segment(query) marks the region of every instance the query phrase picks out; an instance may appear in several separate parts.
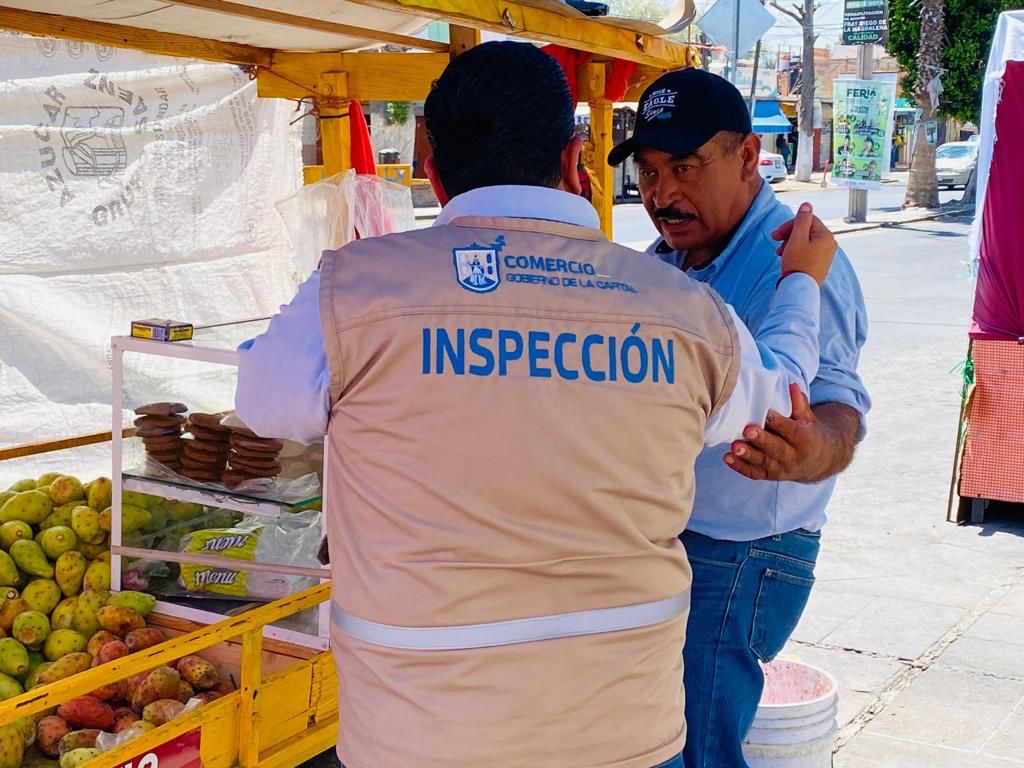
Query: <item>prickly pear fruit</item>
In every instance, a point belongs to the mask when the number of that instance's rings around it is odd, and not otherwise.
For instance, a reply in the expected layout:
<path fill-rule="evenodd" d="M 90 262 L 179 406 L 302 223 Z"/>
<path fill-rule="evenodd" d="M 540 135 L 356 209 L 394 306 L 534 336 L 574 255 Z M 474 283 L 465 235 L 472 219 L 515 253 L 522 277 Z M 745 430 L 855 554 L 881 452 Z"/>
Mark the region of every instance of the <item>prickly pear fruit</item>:
<path fill-rule="evenodd" d="M 87 506 L 82 505 L 75 508 L 72 512 L 71 527 L 82 542 L 91 543 L 99 543 L 105 535 L 99 525 L 99 512 Z"/>
<path fill-rule="evenodd" d="M 108 605 L 99 610 L 98 616 L 101 627 L 121 637 L 125 636 L 131 631 L 138 629 L 145 628 L 145 620 L 137 613 L 127 608 Z"/>
<path fill-rule="evenodd" d="M 69 551 L 59 556 L 55 565 L 55 579 L 62 592 L 69 597 L 79 594 L 82 590 L 85 575 L 88 565 L 86 558 L 80 551 Z"/>
<path fill-rule="evenodd" d="M 111 584 L 111 567 L 110 563 L 97 561 L 92 563 L 88 568 L 84 577 L 83 584 L 84 589 L 99 592 L 109 591 Z"/>
<path fill-rule="evenodd" d="M 92 657 L 86 653 L 79 651 L 70 653 L 56 660 L 44 671 L 38 675 L 37 684 L 46 685 L 67 678 L 91 668 Z"/>
<path fill-rule="evenodd" d="M 14 493 L 23 492 L 29 490 L 37 489 L 38 484 L 35 479 L 29 478 L 20 480 L 11 485 L 7 490 Z"/>
<path fill-rule="evenodd" d="M 124 505 L 122 509 L 122 533 L 127 534 L 136 532 L 147 526 L 151 522 L 152 516 L 149 510 L 143 507 L 128 505 Z"/>
<path fill-rule="evenodd" d="M 9 634 L 16 618 L 16 617 L 30 609 L 27 603 L 19 597 L 9 598 L 0 606 L 0 628 Z"/>
<path fill-rule="evenodd" d="M 39 542 L 44 552 L 49 559 L 55 561 L 63 554 L 76 548 L 78 544 L 77 536 L 71 528 L 67 526 L 59 525 L 42 530 L 39 537 Z"/>
<path fill-rule="evenodd" d="M 146 627 L 148 628 L 134 630 L 128 633 L 125 638 L 125 642 L 131 653 L 134 653 L 157 645 L 165 641 L 166 637 L 162 631 L 153 627 Z"/>
<path fill-rule="evenodd" d="M 54 507 L 53 502 L 49 495 L 39 490 L 29 490 L 17 494 L 6 501 L 0 509 L 0 522 L 6 522 L 14 520 L 20 520 L 32 525 L 36 525 L 42 522 L 52 512 Z"/>
<path fill-rule="evenodd" d="M 184 709 L 184 704 L 176 699 L 162 699 L 145 706 L 143 713 L 143 720 L 150 722 L 158 726 L 162 725 L 176 717 Z"/>
<path fill-rule="evenodd" d="M 94 544 L 79 540 L 78 550 L 90 561 L 95 561 L 105 553 L 109 551 L 109 541 L 104 533 L 104 537 Z"/>
<path fill-rule="evenodd" d="M 8 552 L 20 570 L 27 574 L 51 580 L 54 576 L 54 568 L 46 558 L 45 554 L 39 544 L 33 540 L 23 540 L 15 541 Z"/>
<path fill-rule="evenodd" d="M 30 747 L 34 744 L 36 736 L 36 724 L 34 718 L 26 716 L 15 720 L 14 724 L 21 734 L 26 748 Z"/>
<path fill-rule="evenodd" d="M 195 689 L 189 684 L 183 680 L 179 684 L 179 690 L 176 699 L 184 704 L 185 704 L 196 694 Z"/>
<path fill-rule="evenodd" d="M 173 699 L 177 696 L 180 680 L 179 674 L 174 670 L 168 667 L 161 667 L 152 671 L 134 691 L 131 697 L 131 706 L 138 712 L 143 711 L 149 704 L 162 699 Z"/>
<path fill-rule="evenodd" d="M 13 677 L 0 672 L 0 701 L 17 696 L 24 692 L 22 685 Z"/>
<path fill-rule="evenodd" d="M 20 580 L 20 575 L 18 572 L 16 564 L 7 552 L 0 550 L 0 586 L 10 586 L 17 585 Z"/>
<path fill-rule="evenodd" d="M 3 523 L 0 527 L 0 546 L 5 550 L 9 549 L 14 542 L 20 539 L 29 539 L 33 538 L 32 528 L 28 523 L 18 520 L 14 520 Z"/>
<path fill-rule="evenodd" d="M 50 633 L 50 625 L 48 617 L 40 612 L 31 610 L 20 614 L 15 619 L 12 630 L 12 636 L 27 648 L 37 649 L 42 647 Z"/>
<path fill-rule="evenodd" d="M 84 729 L 74 730 L 59 741 L 58 750 L 61 756 L 75 749 L 87 749 L 95 747 L 98 738 L 101 732 L 99 729 L 90 729 Z"/>
<path fill-rule="evenodd" d="M 75 501 L 68 504 L 62 505 L 58 507 L 45 519 L 39 525 L 39 529 L 44 530 L 58 526 L 70 527 L 71 523 L 73 509 L 81 505 L 81 501 Z"/>
<path fill-rule="evenodd" d="M 50 495 L 55 504 L 59 506 L 77 500 L 85 499 L 86 494 L 81 482 L 76 478 L 69 476 L 61 476 L 50 482 Z"/>
<path fill-rule="evenodd" d="M 130 652 L 126 644 L 120 640 L 114 640 L 103 645 L 98 654 L 95 658 L 98 664 L 105 664 L 120 658 L 127 656 Z"/>
<path fill-rule="evenodd" d="M 25 754 L 24 740 L 19 728 L 12 724 L 0 725 L 0 768 L 20 768 Z"/>
<path fill-rule="evenodd" d="M 141 717 L 130 708 L 126 706 L 115 709 L 114 716 L 113 733 L 119 733 L 140 721 Z"/>
<path fill-rule="evenodd" d="M 211 663 L 199 656 L 191 655 L 178 660 L 177 669 L 182 679 L 198 690 L 209 690 L 214 688 L 221 682 L 220 675 Z"/>
<path fill-rule="evenodd" d="M 118 636 L 104 630 L 100 630 L 88 640 L 86 651 L 94 657 L 98 657 L 103 646 L 109 643 L 122 640 Z"/>
<path fill-rule="evenodd" d="M 0 639 L 0 672 L 16 678 L 28 673 L 30 662 L 28 650 L 18 641 L 13 638 Z"/>
<path fill-rule="evenodd" d="M 108 601 L 107 606 L 125 607 L 132 610 L 144 618 L 149 615 L 155 606 L 156 600 L 155 596 L 140 592 L 127 590 L 113 594 Z"/>
<path fill-rule="evenodd" d="M 49 472 L 41 475 L 36 481 L 36 486 L 37 488 L 51 485 L 52 482 L 64 474 L 60 472 Z"/>
<path fill-rule="evenodd" d="M 53 665 L 52 662 L 44 662 L 31 667 L 28 675 L 25 680 L 24 685 L 25 690 L 31 690 L 39 685 L 38 679 L 40 675 L 44 673 L 47 669 Z"/>
<path fill-rule="evenodd" d="M 43 753 L 51 757 L 58 757 L 60 740 L 72 731 L 71 727 L 61 716 L 53 715 L 42 718 L 36 726 L 36 745 Z"/>
<path fill-rule="evenodd" d="M 109 593 L 99 591 L 85 590 L 78 597 L 75 614 L 75 627 L 78 632 L 89 638 L 101 629 L 98 617 L 99 610 L 104 606 L 109 598 Z"/>
<path fill-rule="evenodd" d="M 114 681 L 92 692 L 90 696 L 104 702 L 112 702 L 115 700 L 123 700 L 125 697 L 126 686 L 124 681 Z M 93 666 L 95 666 L 95 659 Z"/>
<path fill-rule="evenodd" d="M 61 756 L 59 768 L 79 768 L 100 755 L 100 749 L 94 748 L 82 748 L 74 749 L 65 753 Z"/>
<path fill-rule="evenodd" d="M 103 510 L 111 505 L 112 499 L 113 484 L 110 478 L 100 477 L 91 482 L 88 490 L 87 499 L 88 506 L 96 510 Z"/>
<path fill-rule="evenodd" d="M 70 655 L 83 654 L 87 645 L 87 641 L 84 635 L 74 630 L 66 629 L 58 629 L 51 632 L 44 645 L 43 652 L 47 659 L 51 661 L 58 661 Z"/>
<path fill-rule="evenodd" d="M 66 597 L 55 608 L 51 615 L 51 628 L 55 631 L 60 629 L 71 630 L 74 628 L 74 614 L 77 603 L 77 597 Z"/>
<path fill-rule="evenodd" d="M 148 510 L 150 514 L 150 520 L 142 529 L 142 533 L 155 533 L 160 531 L 168 526 L 168 514 L 166 510 L 163 506 L 156 506 Z"/>
<path fill-rule="evenodd" d="M 48 616 L 54 612 L 62 597 L 60 589 L 55 581 L 47 579 L 38 579 L 31 582 L 21 593 L 21 597 L 30 607 L 33 611 L 37 611 Z"/>
<path fill-rule="evenodd" d="M 108 704 L 90 696 L 82 696 L 63 703 L 58 708 L 58 715 L 62 717 L 72 726 L 88 729 L 94 728 L 103 730 L 113 725 L 113 710 Z"/>

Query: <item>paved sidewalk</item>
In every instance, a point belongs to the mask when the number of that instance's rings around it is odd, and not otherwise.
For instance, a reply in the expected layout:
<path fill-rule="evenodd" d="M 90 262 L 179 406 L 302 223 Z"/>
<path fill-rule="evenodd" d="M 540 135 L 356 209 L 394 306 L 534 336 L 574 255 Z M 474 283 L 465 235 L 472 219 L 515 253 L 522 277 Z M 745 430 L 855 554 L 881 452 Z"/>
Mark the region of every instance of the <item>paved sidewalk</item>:
<path fill-rule="evenodd" d="M 876 405 L 869 418 L 868 435 L 853 466 L 842 477 L 831 505 L 811 602 L 785 653 L 829 670 L 840 682 L 840 730 L 835 768 L 988 768 L 1024 766 L 1024 515 L 1018 507 L 988 516 L 983 526 L 957 526 L 945 521 L 959 401 L 956 365 L 965 357 L 974 286 L 962 277 L 969 227 L 963 219 L 920 222 L 884 230 L 843 235 L 840 240 L 860 275 L 872 324 L 860 368 Z"/>

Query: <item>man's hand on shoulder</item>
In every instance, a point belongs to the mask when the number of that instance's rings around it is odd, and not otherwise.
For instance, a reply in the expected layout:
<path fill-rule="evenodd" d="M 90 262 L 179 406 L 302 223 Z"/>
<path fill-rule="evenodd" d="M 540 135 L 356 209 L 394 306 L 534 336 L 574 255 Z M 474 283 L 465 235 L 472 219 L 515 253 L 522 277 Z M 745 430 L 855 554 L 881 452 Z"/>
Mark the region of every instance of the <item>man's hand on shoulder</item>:
<path fill-rule="evenodd" d="M 824 403 L 813 409 L 799 387 L 794 384 L 790 389 L 793 404 L 792 415 L 788 418 L 774 411 L 769 411 L 764 428 L 750 424 L 744 431 L 745 440 L 734 442 L 723 460 L 735 471 L 751 479 L 816 483 L 838 474 L 851 462 L 860 432 L 860 416 L 855 409 L 840 403 Z"/>

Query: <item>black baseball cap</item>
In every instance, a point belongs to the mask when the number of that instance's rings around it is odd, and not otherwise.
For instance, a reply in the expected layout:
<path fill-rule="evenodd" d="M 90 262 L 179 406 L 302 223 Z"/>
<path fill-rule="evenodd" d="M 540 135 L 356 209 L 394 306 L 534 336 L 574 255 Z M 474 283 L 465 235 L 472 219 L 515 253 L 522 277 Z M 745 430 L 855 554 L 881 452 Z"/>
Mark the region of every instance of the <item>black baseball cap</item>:
<path fill-rule="evenodd" d="M 737 88 L 724 78 L 700 69 L 688 68 L 667 73 L 661 76 L 645 90 L 640 100 L 633 135 L 612 149 L 608 157 L 609 164 L 615 167 L 640 148 L 648 147 L 683 157 L 693 152 L 722 130 L 750 134 L 752 127 L 748 106 Z"/>

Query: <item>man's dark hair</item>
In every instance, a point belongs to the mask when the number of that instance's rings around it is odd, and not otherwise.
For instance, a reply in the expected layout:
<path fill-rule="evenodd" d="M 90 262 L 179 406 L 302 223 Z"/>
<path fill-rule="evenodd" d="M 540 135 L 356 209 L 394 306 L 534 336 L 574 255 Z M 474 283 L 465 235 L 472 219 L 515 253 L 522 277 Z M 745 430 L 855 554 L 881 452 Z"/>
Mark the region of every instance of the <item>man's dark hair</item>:
<path fill-rule="evenodd" d="M 439 179 L 446 193 L 452 197 L 479 187 L 510 184 L 555 187 L 561 179 L 560 154 L 574 134 L 574 106 L 565 76 L 556 60 L 531 44 L 492 41 L 472 48 L 450 63 L 427 96 L 424 109 L 425 125 Z"/>

